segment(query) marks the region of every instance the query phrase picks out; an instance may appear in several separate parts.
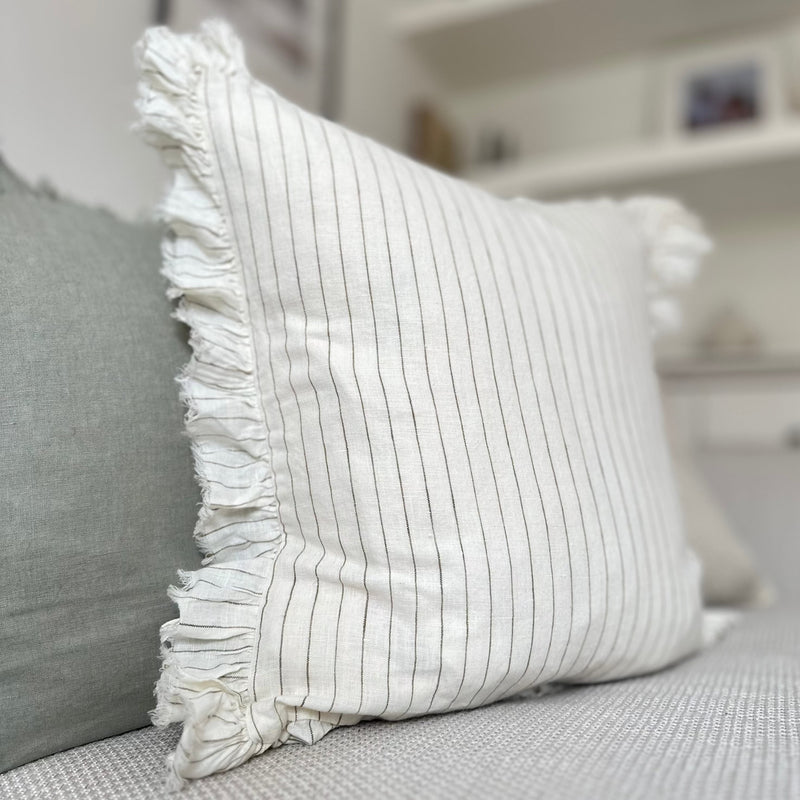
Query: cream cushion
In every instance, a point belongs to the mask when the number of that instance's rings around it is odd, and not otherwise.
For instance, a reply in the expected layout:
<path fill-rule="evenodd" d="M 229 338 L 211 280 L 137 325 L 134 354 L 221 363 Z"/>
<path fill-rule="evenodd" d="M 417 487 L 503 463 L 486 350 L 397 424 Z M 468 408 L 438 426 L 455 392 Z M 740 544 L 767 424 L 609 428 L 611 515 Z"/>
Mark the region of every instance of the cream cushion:
<path fill-rule="evenodd" d="M 702 563 L 702 590 L 704 603 L 713 606 L 765 607 L 774 600 L 774 592 L 757 570 L 751 552 L 735 533 L 731 521 L 689 452 L 675 451 L 674 456 L 674 471 L 680 500 L 684 515 L 688 541 Z"/>
<path fill-rule="evenodd" d="M 226 769 L 285 741 L 314 742 L 333 728 L 368 718 L 398 719 L 483 705 L 539 686 L 604 681 L 653 671 L 693 653 L 702 640 L 698 563 L 686 545 L 669 463 L 651 349 L 651 329 L 669 307 L 666 287 L 690 273 L 707 244 L 691 216 L 673 202 L 650 199 L 544 204 L 503 200 L 420 166 L 363 137 L 300 110 L 248 76 L 238 41 L 222 23 L 186 37 L 153 28 L 139 45 L 141 129 L 174 169 L 174 183 L 162 209 L 174 233 L 164 244 L 165 269 L 182 319 L 191 327 L 194 355 L 180 381 L 204 500 L 195 534 L 207 561 L 172 592 L 181 616 L 163 627 L 164 660 L 156 722 L 183 721 L 182 741 L 170 763 L 172 783 Z"/>

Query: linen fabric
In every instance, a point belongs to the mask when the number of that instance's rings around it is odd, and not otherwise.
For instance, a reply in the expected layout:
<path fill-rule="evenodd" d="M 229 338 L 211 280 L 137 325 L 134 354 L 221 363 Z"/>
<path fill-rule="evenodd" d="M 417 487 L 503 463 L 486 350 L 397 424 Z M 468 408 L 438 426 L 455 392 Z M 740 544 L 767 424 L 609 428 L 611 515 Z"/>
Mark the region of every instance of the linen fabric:
<path fill-rule="evenodd" d="M 686 276 L 708 244 L 691 217 L 673 202 L 648 199 L 546 204 L 504 201 L 418 165 L 362 137 L 301 111 L 247 75 L 239 42 L 223 23 L 210 23 L 199 35 L 177 36 L 164 29 L 149 30 L 139 47 L 141 129 L 176 171 L 163 211 L 175 234 L 164 245 L 165 268 L 195 349 L 181 383 L 204 501 L 195 534 L 207 564 L 172 591 L 181 616 L 163 627 L 164 671 L 158 690 L 157 723 L 184 722 L 181 742 L 170 762 L 171 785 L 232 767 L 284 741 L 315 742 L 333 727 L 376 717 L 392 719 L 471 708 L 550 683 L 590 683 L 650 672 L 690 654 L 702 642 L 699 569 L 685 542 L 665 441 L 650 341 L 652 327 L 664 318 L 665 286 Z"/>
<path fill-rule="evenodd" d="M 185 532 L 192 524 L 199 496 L 192 475 L 172 376 L 189 351 L 182 330 L 169 318 L 158 273 L 160 228 L 122 223 L 109 213 L 56 198 L 52 192 L 30 189 L 0 162 L 0 442 L 0 505 L 2 509 L 0 587 L 0 772 L 60 750 L 146 725 L 159 663 L 154 651 L 160 626 L 171 614 L 162 590 L 177 565 L 200 565 Z"/>

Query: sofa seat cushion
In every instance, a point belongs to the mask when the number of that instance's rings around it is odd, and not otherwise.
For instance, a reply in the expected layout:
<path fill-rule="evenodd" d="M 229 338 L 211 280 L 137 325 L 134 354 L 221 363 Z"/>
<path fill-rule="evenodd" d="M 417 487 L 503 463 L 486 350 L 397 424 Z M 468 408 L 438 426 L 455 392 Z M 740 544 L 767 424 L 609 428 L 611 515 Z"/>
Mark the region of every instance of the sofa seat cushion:
<path fill-rule="evenodd" d="M 697 800 L 800 797 L 800 630 L 797 607 L 749 613 L 718 645 L 666 672 L 619 682 L 571 688 L 550 695 L 517 697 L 485 708 L 400 722 L 374 722 L 337 730 L 313 748 L 294 745 L 257 757 L 238 769 L 195 782 L 181 794 L 181 800 L 285 800 L 323 796 L 332 800 L 475 798 L 631 798 Z M 164 730 L 148 728 L 58 754 L 0 776 L 0 795 L 8 800 L 99 798 L 106 800 L 142 800 L 165 796 L 163 762 L 179 741 L 176 725 Z"/>

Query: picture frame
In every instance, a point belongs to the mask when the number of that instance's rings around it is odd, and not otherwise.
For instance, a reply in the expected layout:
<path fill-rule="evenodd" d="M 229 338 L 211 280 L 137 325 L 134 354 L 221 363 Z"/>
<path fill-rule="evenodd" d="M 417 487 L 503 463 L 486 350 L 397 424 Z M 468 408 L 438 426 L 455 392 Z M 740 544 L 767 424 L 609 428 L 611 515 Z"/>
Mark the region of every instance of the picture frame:
<path fill-rule="evenodd" d="M 663 58 L 661 65 L 662 97 L 659 128 L 663 137 L 686 139 L 746 131 L 778 124 L 786 118 L 787 106 L 780 48 L 771 39 L 760 38 L 725 42 L 671 54 Z"/>
<path fill-rule="evenodd" d="M 223 16 L 233 25 L 246 47 L 249 68 L 253 75 L 275 89 L 282 95 L 306 109 L 331 119 L 338 116 L 340 51 L 339 40 L 344 0 L 161 0 L 156 6 L 156 14 L 161 24 L 167 24 L 179 31 L 194 31 L 203 19 Z"/>

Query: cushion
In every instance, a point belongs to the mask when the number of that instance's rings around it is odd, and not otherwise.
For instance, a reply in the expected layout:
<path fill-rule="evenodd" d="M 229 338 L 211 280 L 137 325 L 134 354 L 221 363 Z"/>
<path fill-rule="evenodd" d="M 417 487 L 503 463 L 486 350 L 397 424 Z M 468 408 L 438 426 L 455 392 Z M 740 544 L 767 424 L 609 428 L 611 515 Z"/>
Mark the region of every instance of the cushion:
<path fill-rule="evenodd" d="M 741 539 L 741 531 L 732 523 L 729 513 L 708 482 L 697 462 L 700 453 L 692 448 L 681 432 L 677 419 L 666 414 L 666 427 L 678 492 L 684 517 L 688 542 L 697 555 L 702 565 L 702 592 L 705 605 L 713 606 L 765 607 L 774 600 L 774 591 L 756 567 L 751 550 Z M 724 455 L 733 456 L 729 447 Z"/>
<path fill-rule="evenodd" d="M 800 633 L 796 606 L 749 614 L 720 644 L 672 669 L 622 682 L 570 688 L 541 697 L 521 696 L 480 709 L 395 723 L 373 722 L 337 731 L 313 748 L 285 747 L 238 769 L 195 782 L 180 796 L 181 800 L 303 800 L 320 795 L 328 800 L 422 800 L 503 798 L 507 800 L 574 800 L 578 798 L 631 798 L 637 800 L 744 800 L 797 797 L 800 792 Z M 149 800 L 163 796 L 163 759 L 177 744 L 177 730 L 148 728 L 53 756 L 0 776 L 0 795 L 6 800 Z"/>
<path fill-rule="evenodd" d="M 696 453 L 697 464 L 715 497 L 720 499 L 735 530 L 745 538 L 743 543 L 748 555 L 752 554 L 760 574 L 766 576 L 768 600 L 772 594 L 776 602 L 800 605 L 800 582 L 797 578 L 797 566 L 800 561 L 800 493 L 796 490 L 800 482 L 800 451 L 789 447 L 759 448 L 745 446 L 701 450 Z"/>
<path fill-rule="evenodd" d="M 199 565 L 199 559 L 187 540 L 199 498 L 191 473 L 173 378 L 188 349 L 181 328 L 168 318 L 158 267 L 160 230 L 154 226 L 125 224 L 103 210 L 87 208 L 27 187 L 0 162 L 0 406 L 2 541 L 0 576 L 0 771 L 69 747 L 146 725 L 159 663 L 154 650 L 160 624 L 171 616 L 162 591 L 177 565 Z"/>
<path fill-rule="evenodd" d="M 674 202 L 646 199 L 559 204 L 500 200 L 298 109 L 248 76 L 238 41 L 223 23 L 210 23 L 197 36 L 152 29 L 139 45 L 141 130 L 174 169 L 174 183 L 162 209 L 173 231 L 163 250 L 179 317 L 191 326 L 194 354 L 181 380 L 203 502 L 195 534 L 206 564 L 171 591 L 181 616 L 163 627 L 164 670 L 158 689 L 157 723 L 183 722 L 182 738 L 170 765 L 171 784 L 225 769 L 287 741 L 315 742 L 334 727 L 377 717 L 391 720 L 484 705 L 535 687 L 601 681 L 647 673 L 685 657 L 702 643 L 699 568 L 685 541 L 666 445 L 652 355 L 651 330 L 668 284 L 690 271 L 707 244 L 693 219 Z"/>
<path fill-rule="evenodd" d="M 680 500 L 684 514 L 688 540 L 703 565 L 702 588 L 704 601 L 707 605 L 753 607 L 768 605 L 773 600 L 773 592 L 758 572 L 749 549 L 742 543 L 734 531 L 728 516 L 689 452 L 673 449 L 675 474 Z"/>

